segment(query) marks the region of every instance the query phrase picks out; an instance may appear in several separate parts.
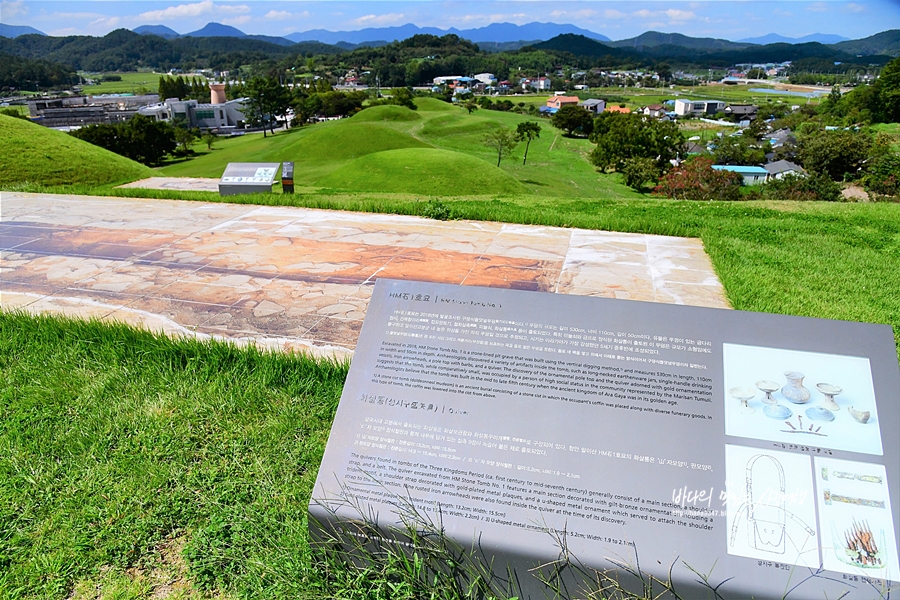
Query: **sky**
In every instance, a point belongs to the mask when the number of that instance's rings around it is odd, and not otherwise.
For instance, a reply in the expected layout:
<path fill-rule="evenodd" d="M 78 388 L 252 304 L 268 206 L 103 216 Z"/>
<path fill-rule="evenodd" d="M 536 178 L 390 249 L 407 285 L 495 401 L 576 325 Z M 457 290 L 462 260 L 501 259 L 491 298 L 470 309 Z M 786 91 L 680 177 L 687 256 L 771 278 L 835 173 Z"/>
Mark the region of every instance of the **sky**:
<path fill-rule="evenodd" d="M 734 40 L 774 33 L 794 38 L 814 33 L 836 34 L 853 40 L 886 30 L 900 28 L 900 0 L 796 0 L 762 1 L 755 0 L 663 1 L 529 0 L 460 1 L 444 0 L 368 1 L 226 0 L 167 1 L 129 0 L 0 0 L 0 23 L 32 26 L 50 35 L 103 35 L 117 28 L 132 28 L 147 24 L 163 24 L 182 34 L 199 29 L 211 21 L 235 26 L 246 33 L 278 36 L 313 29 L 339 31 L 410 24 L 421 26 L 466 29 L 502 22 L 523 24 L 535 21 L 573 24 L 616 40 L 633 37 L 649 30 L 680 33 L 695 37 L 714 37 Z"/>

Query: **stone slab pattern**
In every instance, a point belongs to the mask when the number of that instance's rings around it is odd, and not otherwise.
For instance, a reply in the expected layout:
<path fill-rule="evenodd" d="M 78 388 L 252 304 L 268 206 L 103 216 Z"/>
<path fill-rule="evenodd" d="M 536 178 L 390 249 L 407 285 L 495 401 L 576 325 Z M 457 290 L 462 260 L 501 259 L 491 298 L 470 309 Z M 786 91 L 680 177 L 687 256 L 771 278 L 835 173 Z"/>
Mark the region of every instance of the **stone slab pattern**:
<path fill-rule="evenodd" d="M 699 240 L 681 238 L 483 222 L 429 220 L 418 217 L 214 203 L 17 193 L 3 193 L 0 226 L 0 303 L 4 309 L 52 312 L 131 323 L 166 332 L 248 341 L 275 348 L 306 350 L 333 355 L 353 351 L 375 280 L 380 277 L 728 308 L 724 293 Z"/>

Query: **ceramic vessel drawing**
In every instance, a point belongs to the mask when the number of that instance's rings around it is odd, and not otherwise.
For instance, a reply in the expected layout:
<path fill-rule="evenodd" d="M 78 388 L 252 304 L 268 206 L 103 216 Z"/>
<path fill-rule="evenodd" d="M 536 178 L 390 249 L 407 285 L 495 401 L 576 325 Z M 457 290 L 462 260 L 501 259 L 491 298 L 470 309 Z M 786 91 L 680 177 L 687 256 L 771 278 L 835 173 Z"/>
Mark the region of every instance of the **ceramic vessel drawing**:
<path fill-rule="evenodd" d="M 790 418 L 792 416 L 792 412 L 788 407 L 778 404 L 769 404 L 764 407 L 763 411 L 766 416 L 775 419 L 782 420 Z"/>
<path fill-rule="evenodd" d="M 804 411 L 807 417 L 815 421 L 820 421 L 829 422 L 835 419 L 834 413 L 821 407 L 812 407 Z"/>
<path fill-rule="evenodd" d="M 771 395 L 781 387 L 777 382 L 766 380 L 761 380 L 756 382 L 756 387 L 761 391 L 765 392 L 766 396 L 762 401 L 766 404 L 773 405 L 777 404 L 778 401 Z"/>
<path fill-rule="evenodd" d="M 739 387 L 734 387 L 729 390 L 730 395 L 741 402 L 740 409 L 741 414 L 751 414 L 755 413 L 755 408 L 749 406 L 749 400 L 754 398 L 756 394 L 755 390 L 751 388 Z"/>
<path fill-rule="evenodd" d="M 823 405 L 823 407 L 831 411 L 836 411 L 840 410 L 840 406 L 836 402 L 834 397 L 842 393 L 843 389 L 838 386 L 826 383 L 818 383 L 816 386 L 821 393 L 826 396 L 826 400 Z"/>
<path fill-rule="evenodd" d="M 849 413 L 858 423 L 864 424 L 868 422 L 870 417 L 870 411 L 856 411 L 852 406 L 847 409 Z"/>
<path fill-rule="evenodd" d="M 781 392 L 784 397 L 794 404 L 805 404 L 810 400 L 811 394 L 809 390 L 803 386 L 803 381 L 805 374 L 793 371 L 783 373 L 787 380 L 787 384 L 781 388 Z"/>

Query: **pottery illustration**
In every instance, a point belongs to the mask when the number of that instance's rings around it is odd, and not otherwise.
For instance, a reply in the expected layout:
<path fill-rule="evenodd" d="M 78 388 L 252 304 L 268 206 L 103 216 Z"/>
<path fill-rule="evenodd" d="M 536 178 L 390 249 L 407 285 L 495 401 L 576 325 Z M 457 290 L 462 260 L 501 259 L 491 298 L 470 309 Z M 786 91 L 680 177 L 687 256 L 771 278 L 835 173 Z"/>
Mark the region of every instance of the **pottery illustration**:
<path fill-rule="evenodd" d="M 755 413 L 755 408 L 749 406 L 749 401 L 755 397 L 756 392 L 753 388 L 739 387 L 734 387 L 729 390 L 729 394 L 734 398 L 740 401 L 740 414 L 751 414 Z"/>
<path fill-rule="evenodd" d="M 803 380 L 805 375 L 801 373 L 793 371 L 783 373 L 787 380 L 787 384 L 781 388 L 781 393 L 786 399 L 795 404 L 805 404 L 810 400 L 811 394 L 809 390 L 803 386 Z"/>
<path fill-rule="evenodd" d="M 761 380 L 756 382 L 756 387 L 761 391 L 765 392 L 766 396 L 762 401 L 766 404 L 773 405 L 777 404 L 778 401 L 771 395 L 780 388 L 779 383 L 766 380 Z"/>
<path fill-rule="evenodd" d="M 806 413 L 807 417 L 815 421 L 822 421 L 829 422 L 835 419 L 834 413 L 830 411 L 820 407 L 812 407 L 808 409 L 807 408 Z"/>
<path fill-rule="evenodd" d="M 849 414 L 858 422 L 862 424 L 867 423 L 870 417 L 870 411 L 857 411 L 852 406 L 848 408 Z"/>
<path fill-rule="evenodd" d="M 831 411 L 836 411 L 840 410 L 840 406 L 836 402 L 834 397 L 842 393 L 842 388 L 828 383 L 818 383 L 816 386 L 821 393 L 826 396 L 826 400 L 823 405 L 823 407 Z"/>

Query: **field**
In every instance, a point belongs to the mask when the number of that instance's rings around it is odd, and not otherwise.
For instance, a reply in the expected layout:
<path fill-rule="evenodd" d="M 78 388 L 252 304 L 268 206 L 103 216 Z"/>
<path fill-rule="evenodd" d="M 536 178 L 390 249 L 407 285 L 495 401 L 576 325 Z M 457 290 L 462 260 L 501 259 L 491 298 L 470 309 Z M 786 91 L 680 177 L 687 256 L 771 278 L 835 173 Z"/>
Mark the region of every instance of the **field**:
<path fill-rule="evenodd" d="M 70 184 L 96 186 L 107 184 L 119 184 L 139 178 L 151 176 L 153 172 L 150 168 L 66 134 L 52 130 L 21 119 L 0 115 L 0 136 L 3 140 L 3 158 L 0 162 L 0 185 L 7 189 L 29 183 L 48 185 Z"/>
<path fill-rule="evenodd" d="M 116 75 L 121 77 L 121 81 L 113 82 L 102 82 L 91 85 L 82 85 L 83 94 L 92 95 L 123 93 L 138 94 L 142 92 L 147 93 L 157 93 L 159 78 L 164 74 L 147 72 L 127 72 L 125 73 L 105 73 L 105 75 Z M 81 73 L 82 77 L 88 78 L 99 81 L 101 74 L 93 74 Z"/>

